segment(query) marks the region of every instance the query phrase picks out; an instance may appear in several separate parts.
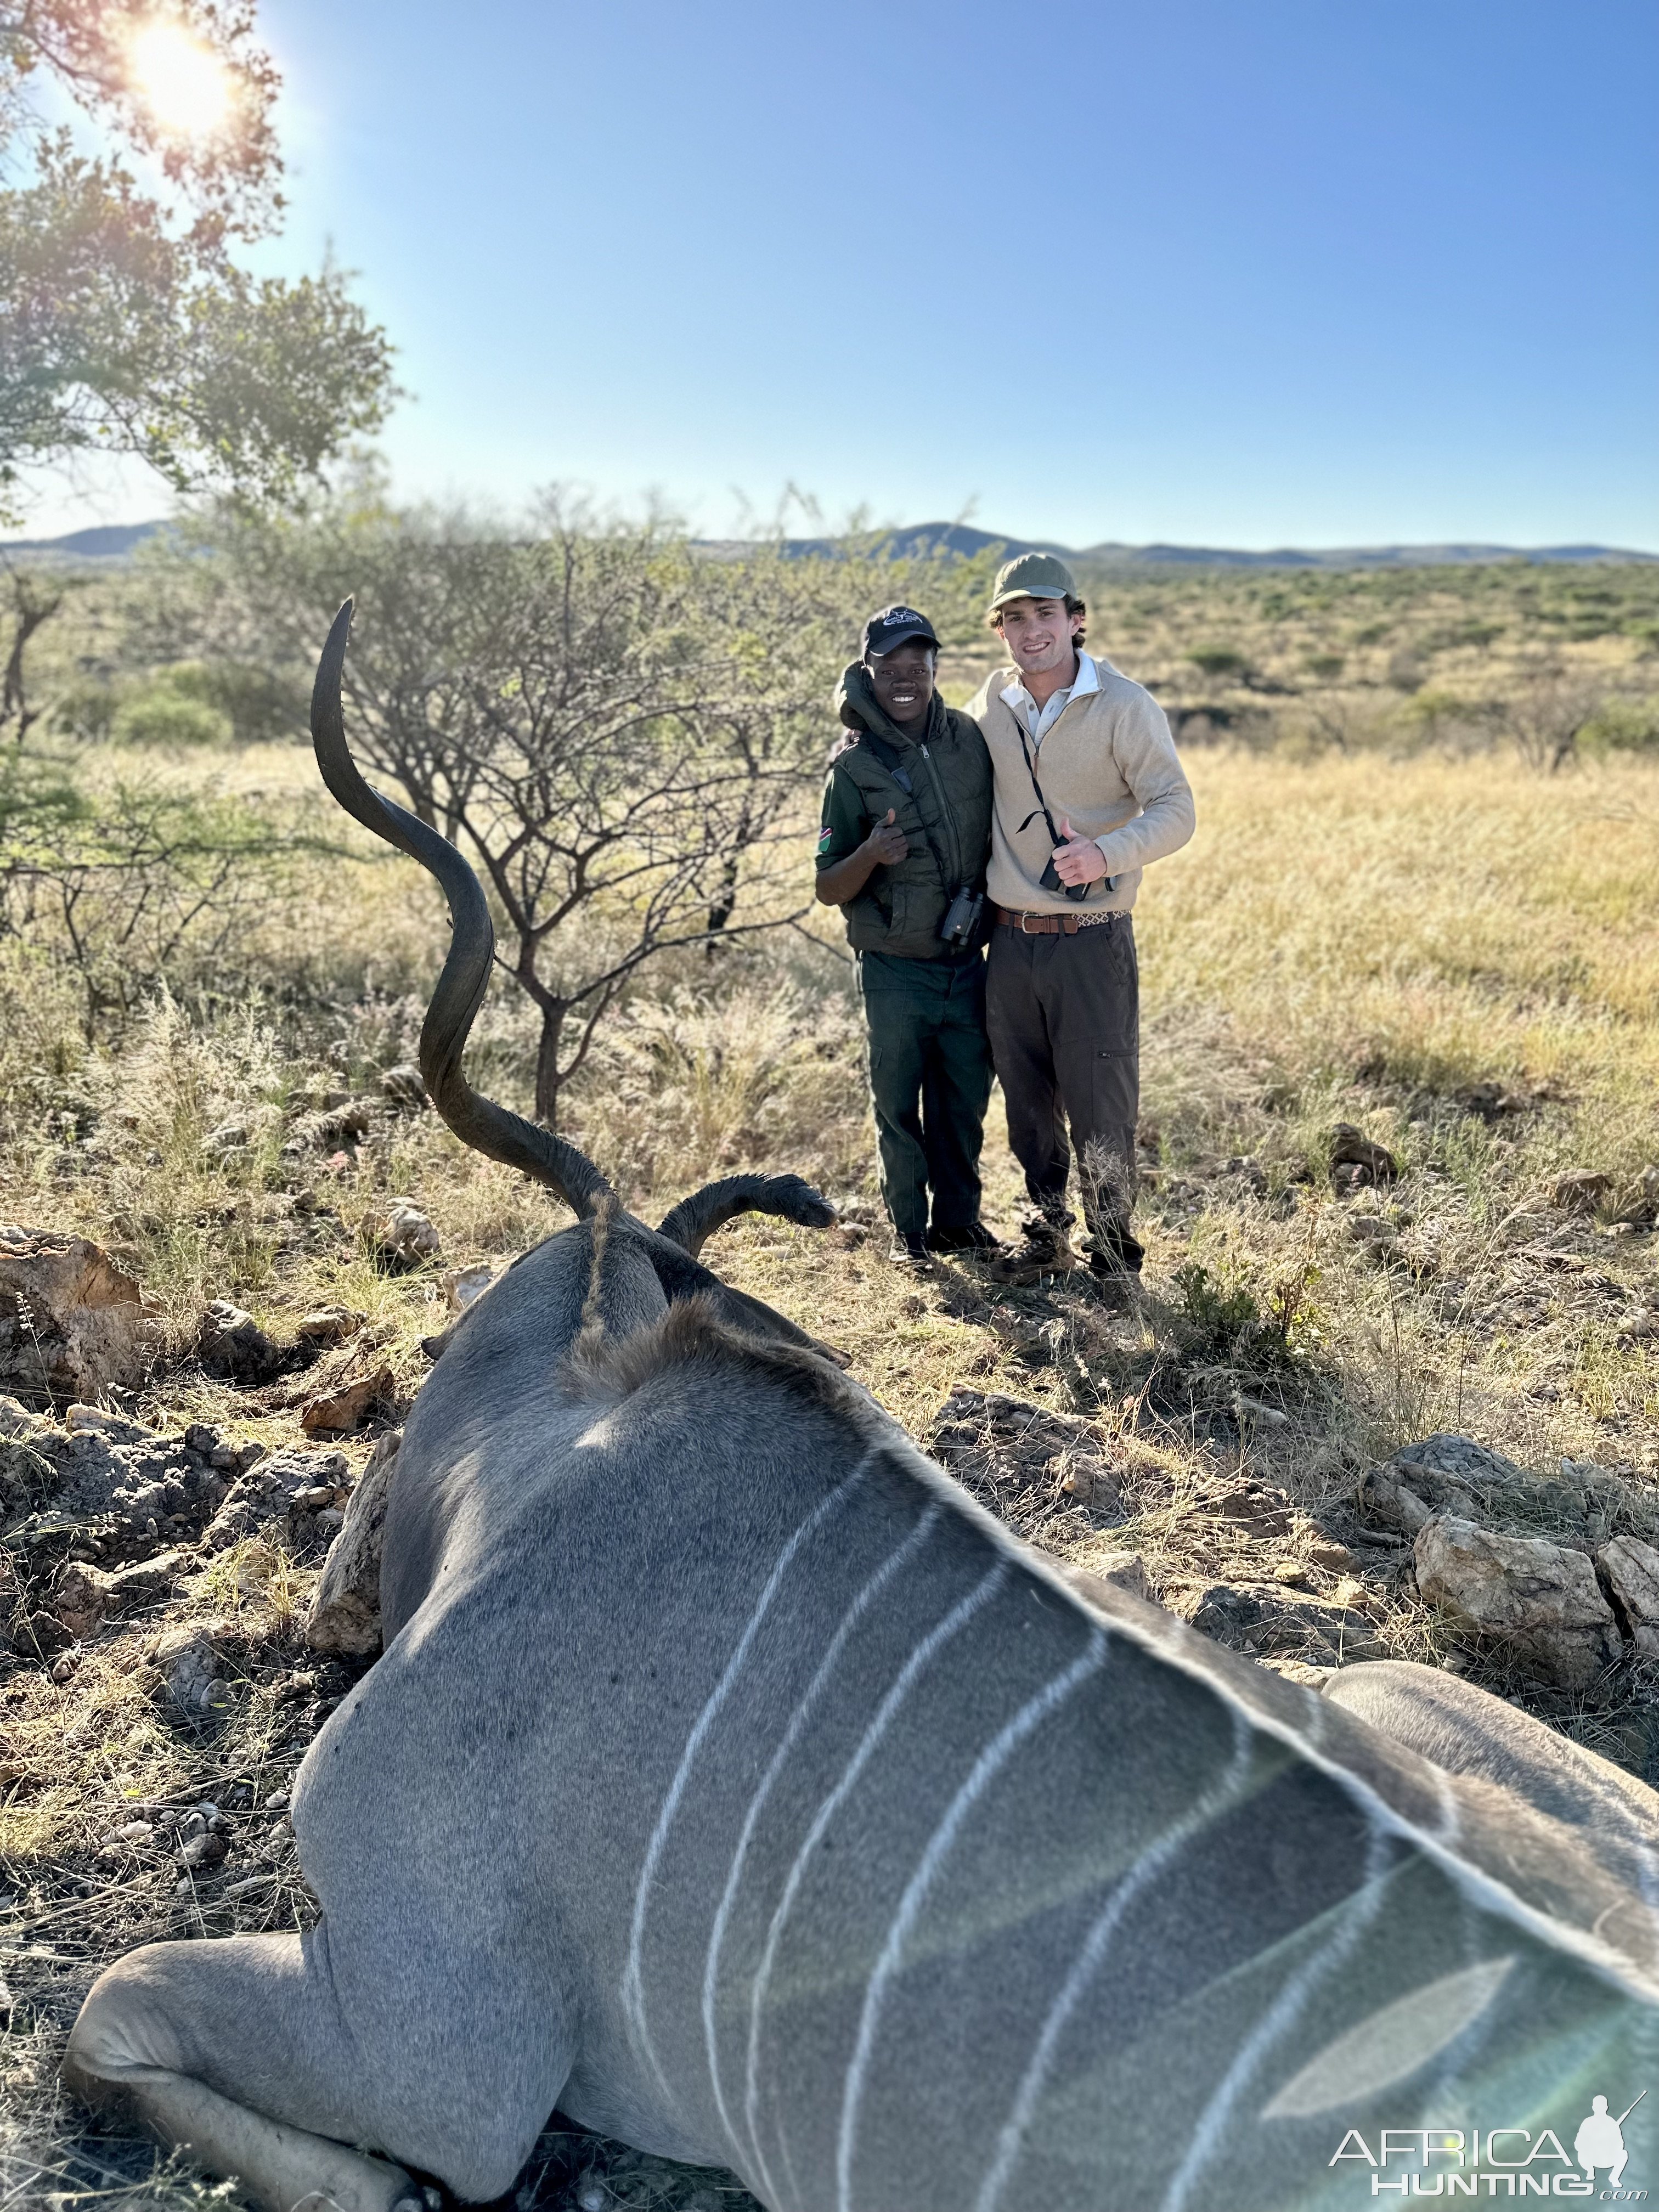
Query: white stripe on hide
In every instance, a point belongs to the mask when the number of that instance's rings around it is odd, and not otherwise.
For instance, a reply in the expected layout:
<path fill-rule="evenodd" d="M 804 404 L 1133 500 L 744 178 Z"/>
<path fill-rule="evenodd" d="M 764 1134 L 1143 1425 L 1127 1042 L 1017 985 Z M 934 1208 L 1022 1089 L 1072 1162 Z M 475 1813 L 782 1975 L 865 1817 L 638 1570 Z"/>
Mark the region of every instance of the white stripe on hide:
<path fill-rule="evenodd" d="M 753 2158 L 763 2180 L 762 2197 L 774 2199 L 775 2195 L 758 2140 L 759 2045 L 762 2009 L 786 1923 L 803 1881 L 810 1856 L 848 1796 L 909 1691 L 943 1646 L 963 1629 L 1009 1579 L 1012 1562 L 1004 1556 L 937 1625 L 912 1652 L 885 1694 L 840 1780 L 818 1808 L 793 1863 L 772 1920 L 751 1993 L 745 2086 L 745 2122 Z"/>
<path fill-rule="evenodd" d="M 938 1501 L 931 1504 L 903 1542 L 866 1582 L 844 1615 L 801 1699 L 798 1703 L 747 1810 L 711 1932 L 702 1984 L 702 2014 L 711 2083 L 721 2125 L 736 2147 L 742 2149 L 726 2106 L 720 2076 L 715 2014 L 720 1957 L 756 1825 L 787 1756 L 799 1740 L 808 1715 L 821 1695 L 851 1634 L 869 1607 L 914 1556 L 940 1519 L 944 1508 Z"/>
<path fill-rule="evenodd" d="M 1185 2155 L 1170 2184 L 1164 2202 L 1163 2212 L 1182 2212 L 1194 2184 L 1211 2157 L 1231 2112 L 1269 2048 L 1292 2027 L 1316 1987 L 1348 1957 L 1381 1909 L 1391 1861 L 1405 1849 L 1380 1823 L 1369 1823 L 1365 1870 L 1362 1882 L 1340 1907 L 1338 1925 L 1329 1941 L 1293 1973 L 1246 2039 L 1200 2118 Z"/>
<path fill-rule="evenodd" d="M 1046 2083 L 1057 2045 L 1087 1985 L 1098 1969 L 1130 1905 L 1195 1834 L 1206 1827 L 1238 1796 L 1248 1781 L 1255 1741 L 1246 1715 L 1235 1709 L 1232 1717 L 1235 1741 L 1234 1754 L 1220 1781 L 1148 1846 L 1114 1887 L 1103 1911 L 1097 1917 L 1042 2027 L 998 2142 L 995 2155 L 975 2201 L 974 2212 L 994 2212 L 1020 2152 Z"/>
<path fill-rule="evenodd" d="M 903 1948 L 919 1917 L 928 1893 L 969 1812 L 1010 1758 L 1084 1681 L 1101 1671 L 1109 1653 L 1109 1638 L 1103 1628 L 1092 1627 L 1084 1653 L 1030 1698 L 982 1751 L 928 1843 L 902 1896 L 866 1989 L 854 2051 L 846 2079 L 836 2154 L 837 2212 L 851 2212 L 853 2156 L 864 2083 L 889 1985 L 897 1972 Z"/>
<path fill-rule="evenodd" d="M 692 1767 L 703 1742 L 728 1697 L 787 1571 L 803 1545 L 836 1508 L 843 1504 L 885 1446 L 873 1445 L 864 1453 L 850 1474 L 828 1492 L 788 1539 L 776 1561 L 750 1616 L 716 1685 L 693 1727 L 647 1844 L 634 1905 L 629 1952 L 622 1987 L 622 2001 L 630 2035 L 641 2058 L 650 2066 L 665 2093 L 670 2087 L 652 2046 L 646 2024 L 641 1964 L 643 1942 L 651 1887 Z"/>

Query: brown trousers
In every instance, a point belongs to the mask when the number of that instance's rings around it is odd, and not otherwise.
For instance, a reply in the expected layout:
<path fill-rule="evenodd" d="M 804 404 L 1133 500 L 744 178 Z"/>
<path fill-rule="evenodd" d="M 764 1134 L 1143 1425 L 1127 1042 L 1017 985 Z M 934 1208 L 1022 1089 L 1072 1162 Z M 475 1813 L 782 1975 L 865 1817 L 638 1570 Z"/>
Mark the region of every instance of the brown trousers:
<path fill-rule="evenodd" d="M 1135 1134 L 1139 1108 L 1139 980 L 1132 921 L 1127 915 L 1073 933 L 1029 934 L 1000 923 L 992 929 L 987 984 L 987 1023 L 995 1070 L 1005 1092 L 1010 1146 L 1024 1172 L 1028 1194 L 1048 1219 L 1069 1223 L 1066 1194 L 1073 1153 L 1076 1151 L 1084 1218 L 1098 1246 L 1136 1265 L 1141 1250 L 1127 1228 L 1136 1190 Z"/>

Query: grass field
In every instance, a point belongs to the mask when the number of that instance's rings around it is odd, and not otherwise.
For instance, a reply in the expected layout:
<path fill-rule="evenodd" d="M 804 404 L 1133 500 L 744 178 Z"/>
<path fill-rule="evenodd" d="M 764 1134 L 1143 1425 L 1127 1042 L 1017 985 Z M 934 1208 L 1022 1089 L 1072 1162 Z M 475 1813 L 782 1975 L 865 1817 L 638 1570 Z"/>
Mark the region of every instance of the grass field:
<path fill-rule="evenodd" d="M 819 1237 L 751 1218 L 725 1230 L 704 1257 L 848 1355 L 854 1376 L 1031 1539 L 1080 1562 L 1128 1547 L 1177 1611 L 1217 1582 L 1279 1583 L 1369 1620 L 1376 1650 L 1452 1661 L 1651 1778 L 1659 1764 L 1659 1686 L 1632 1671 L 1574 1698 L 1509 1676 L 1490 1652 L 1459 1650 L 1418 1599 L 1402 1549 L 1359 1544 L 1356 1483 L 1395 1447 L 1444 1428 L 1466 1431 L 1547 1475 L 1562 1468 L 1611 1523 L 1650 1531 L 1659 1506 L 1659 1247 L 1626 1212 L 1659 1152 L 1659 767 L 1620 756 L 1546 778 L 1498 750 L 1468 757 L 1204 747 L 1188 752 L 1201 826 L 1192 848 L 1149 873 L 1137 918 L 1144 992 L 1144 1290 L 1125 1303 L 1076 1278 L 1005 1294 L 954 1265 L 919 1281 L 889 1267 L 878 1221 L 852 979 L 830 916 L 751 950 L 666 965 L 627 1007 L 573 1095 L 570 1130 L 653 1218 L 705 1176 L 743 1165 L 802 1171 L 842 1204 L 844 1226 Z M 506 1259 L 559 1224 L 561 1212 L 507 1173 L 465 1154 L 430 1115 L 383 1118 L 355 1146 L 283 1152 L 303 1112 L 408 1059 L 443 938 L 430 884 L 349 835 L 361 862 L 315 861 L 281 908 L 249 919 L 238 960 L 270 980 L 246 999 L 154 1002 L 115 1044 L 87 1045 L 74 986 L 14 944 L 3 950 L 14 1011 L 0 1039 L 0 1219 L 77 1228 L 124 1249 L 166 1307 L 169 1355 L 137 1409 L 157 1426 L 205 1419 L 235 1438 L 295 1442 L 293 1408 L 206 1378 L 189 1354 L 204 1301 L 231 1297 L 280 1338 L 306 1310 L 337 1303 L 362 1314 L 405 1401 L 419 1386 L 445 1269 Z M 206 2199 L 186 2174 L 150 2179 L 147 2154 L 82 2136 L 49 2086 L 64 2031 L 98 1966 L 148 1937 L 295 1924 L 308 1907 L 279 1808 L 305 1740 L 292 1684 L 326 1700 L 297 1627 L 310 1577 L 256 1542 L 204 1566 L 171 1614 L 108 1629 L 63 1681 L 20 1658 L 0 1677 L 11 1993 L 9 2203 L 53 2188 L 63 2203 L 174 2207 Z M 1111 1513 L 1015 1455 L 953 1451 L 962 1392 L 1004 1396 L 1075 1429 L 1120 1501 Z M 172 1863 L 100 1861 L 99 1841 L 135 1802 L 181 1803 L 239 1792 L 232 1856 L 211 1877 L 179 1884 Z M 548 2143 L 543 2205 L 736 2205 L 731 2191 L 567 2138 Z M 149 1659 L 159 1629 L 213 1621 L 234 1694 L 210 1723 L 167 1718 Z M 441 1231 L 442 1259 L 410 1275 L 378 1273 L 358 1234 L 369 1207 L 393 1193 L 416 1200 Z M 473 1079 L 522 1104 L 533 1040 L 501 984 L 479 1029 Z M 305 757 L 276 745 L 213 757 L 226 786 L 311 808 Z M 1346 1121 L 1395 1152 L 1397 1182 L 1340 1199 L 1328 1175 L 1332 1128 Z M 1022 1207 L 993 1101 L 987 1216 L 1011 1233 Z M 1595 1218 L 1556 1206 L 1557 1176 L 1583 1167 L 1612 1178 Z M 1271 668 L 1238 611 L 1212 599 L 1207 632 Z M 1624 630 L 1581 643 L 1611 656 L 1645 649 Z M 228 1150 L 205 1139 L 235 1118 L 246 1140 Z M 1239 1499 L 1283 1495 L 1253 1519 Z M 164 770 L 200 780 L 199 756 Z"/>

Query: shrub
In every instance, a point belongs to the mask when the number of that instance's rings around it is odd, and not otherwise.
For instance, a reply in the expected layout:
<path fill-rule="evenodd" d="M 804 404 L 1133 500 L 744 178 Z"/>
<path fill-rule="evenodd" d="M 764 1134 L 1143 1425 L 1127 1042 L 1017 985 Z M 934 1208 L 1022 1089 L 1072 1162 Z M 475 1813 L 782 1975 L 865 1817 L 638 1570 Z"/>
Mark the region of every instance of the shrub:
<path fill-rule="evenodd" d="M 108 733 L 114 742 L 134 745 L 178 749 L 228 744 L 234 732 L 230 719 L 221 710 L 167 684 L 160 684 L 122 704 L 112 717 Z"/>
<path fill-rule="evenodd" d="M 1586 752 L 1601 753 L 1615 750 L 1644 753 L 1659 752 L 1659 699 L 1613 698 L 1604 702 L 1579 732 L 1579 747 Z"/>
<path fill-rule="evenodd" d="M 1255 673 L 1254 665 L 1247 655 L 1231 647 L 1213 646 L 1192 648 L 1187 654 L 1188 660 L 1204 674 L 1213 677 L 1234 676 L 1242 679 Z"/>
<path fill-rule="evenodd" d="M 68 687 L 52 708 L 51 726 L 56 732 L 87 744 L 108 741 L 118 706 L 118 693 L 111 684 L 90 678 Z"/>
<path fill-rule="evenodd" d="M 307 695 L 302 684 L 265 667 L 225 660 L 180 661 L 163 672 L 161 680 L 170 692 L 215 712 L 228 723 L 231 735 L 239 744 L 305 737 L 307 725 Z"/>
<path fill-rule="evenodd" d="M 1192 1334 L 1195 1352 L 1267 1373 L 1293 1366 L 1312 1328 L 1309 1298 L 1320 1272 L 1305 1259 L 1270 1286 L 1265 1313 L 1255 1293 L 1242 1283 L 1230 1288 L 1216 1279 L 1201 1262 L 1191 1261 L 1175 1270 L 1173 1280 L 1179 1297 L 1179 1310 Z"/>

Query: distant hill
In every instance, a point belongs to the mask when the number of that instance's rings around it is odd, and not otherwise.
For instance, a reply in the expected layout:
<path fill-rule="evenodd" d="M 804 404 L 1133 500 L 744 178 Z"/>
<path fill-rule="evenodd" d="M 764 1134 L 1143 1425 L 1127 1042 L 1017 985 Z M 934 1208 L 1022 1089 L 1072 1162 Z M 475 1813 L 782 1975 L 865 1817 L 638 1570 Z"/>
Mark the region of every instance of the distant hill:
<path fill-rule="evenodd" d="M 1591 544 L 1523 549 L 1497 544 L 1464 544 L 1307 550 L 1289 548 L 1262 551 L 1156 544 L 1136 545 L 1107 540 L 1084 548 L 1069 548 L 1053 541 L 1030 541 L 957 523 L 926 523 L 876 534 L 871 542 L 879 550 L 903 558 L 945 552 L 969 557 L 992 546 L 1004 545 L 1010 556 L 1038 550 L 1095 569 L 1104 568 L 1273 568 L 1346 570 L 1417 568 L 1510 562 L 1550 563 L 1652 563 L 1659 561 L 1659 554 Z M 834 540 L 818 538 L 786 540 L 787 550 L 801 557 L 834 551 Z"/>
<path fill-rule="evenodd" d="M 1010 555 L 1042 550 L 1092 569 L 1148 568 L 1362 570 L 1516 562 L 1558 564 L 1655 563 L 1659 554 L 1589 544 L 1525 549 L 1485 543 L 1257 551 L 1159 544 L 1136 545 L 1107 540 L 1081 549 L 1011 537 L 958 523 L 930 522 L 871 534 L 874 549 L 902 558 L 939 553 L 970 557 L 988 547 L 1004 545 Z M 125 560 L 138 545 L 168 526 L 161 520 L 92 527 L 53 538 L 0 540 L 0 559 L 18 556 L 53 566 L 112 563 Z M 837 541 L 821 536 L 786 540 L 786 551 L 799 558 L 834 553 Z M 731 556 L 743 550 L 738 541 L 700 540 L 704 551 Z"/>
<path fill-rule="evenodd" d="M 54 566 L 124 561 L 137 545 L 167 527 L 161 520 L 152 520 L 137 524 L 90 527 L 53 538 L 0 540 L 0 557 L 22 557 Z"/>
<path fill-rule="evenodd" d="M 1109 541 L 1079 551 L 1074 557 L 1096 566 L 1168 566 L 1266 568 L 1319 568 L 1334 570 L 1405 568 L 1513 562 L 1560 564 L 1613 563 L 1655 563 L 1659 554 L 1591 544 L 1567 545 L 1526 549 L 1482 544 L 1431 544 L 1316 550 L 1282 549 L 1261 552 L 1155 544 L 1135 547 Z"/>

